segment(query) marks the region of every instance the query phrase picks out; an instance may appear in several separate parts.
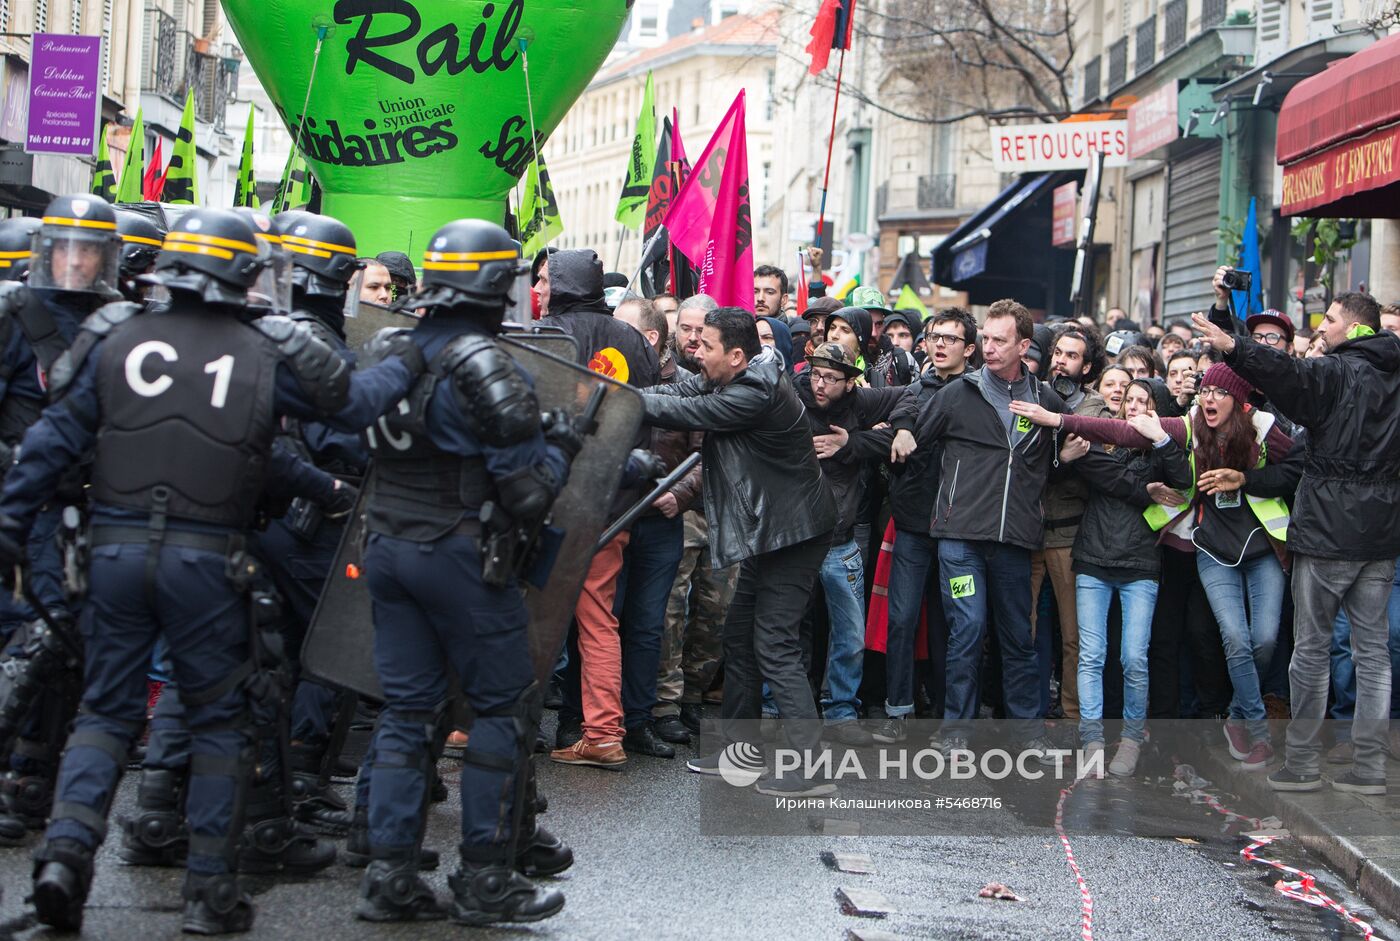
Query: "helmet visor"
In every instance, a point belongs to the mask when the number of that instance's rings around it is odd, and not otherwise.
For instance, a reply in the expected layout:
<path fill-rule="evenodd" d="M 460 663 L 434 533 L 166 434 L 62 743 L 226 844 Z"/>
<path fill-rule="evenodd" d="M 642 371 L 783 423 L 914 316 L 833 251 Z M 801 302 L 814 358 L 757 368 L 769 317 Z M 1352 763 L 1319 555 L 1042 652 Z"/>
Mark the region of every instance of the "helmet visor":
<path fill-rule="evenodd" d="M 113 232 L 89 232 L 76 229 L 72 231 L 39 230 L 35 237 L 29 280 L 30 286 L 78 292 L 109 293 L 117 283 L 121 244 Z"/>
<path fill-rule="evenodd" d="M 276 243 L 259 233 L 256 238 L 259 258 L 263 263 L 255 282 L 248 290 L 249 307 L 285 313 L 291 310 L 292 285 L 291 278 L 291 262 L 286 253 Z"/>

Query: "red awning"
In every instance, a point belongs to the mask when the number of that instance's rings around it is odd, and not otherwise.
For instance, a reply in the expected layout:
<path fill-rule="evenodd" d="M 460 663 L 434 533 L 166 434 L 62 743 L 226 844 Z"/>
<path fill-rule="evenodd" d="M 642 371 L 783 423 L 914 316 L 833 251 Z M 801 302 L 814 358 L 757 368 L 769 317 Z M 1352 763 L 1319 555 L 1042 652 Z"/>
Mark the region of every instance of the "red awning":
<path fill-rule="evenodd" d="M 1400 183 L 1400 56 L 1400 33 L 1385 38 L 1296 85 L 1285 98 L 1278 120 L 1277 161 L 1285 167 L 1282 214 L 1316 213 L 1320 208 L 1346 199 L 1334 214 L 1387 218 L 1400 213 L 1400 202 L 1389 192 L 1384 198 L 1351 200 L 1354 195 Z"/>

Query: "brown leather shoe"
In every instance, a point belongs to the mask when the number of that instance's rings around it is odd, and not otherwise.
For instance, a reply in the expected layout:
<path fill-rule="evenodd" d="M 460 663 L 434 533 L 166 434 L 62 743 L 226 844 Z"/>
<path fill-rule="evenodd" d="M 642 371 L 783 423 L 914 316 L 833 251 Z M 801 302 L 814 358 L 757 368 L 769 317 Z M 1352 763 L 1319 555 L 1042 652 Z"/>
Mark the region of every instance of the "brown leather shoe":
<path fill-rule="evenodd" d="M 584 765 L 612 769 L 616 769 L 627 762 L 628 758 L 620 741 L 591 742 L 585 738 L 568 747 L 555 750 L 550 753 L 551 760 L 560 763 L 575 765 Z"/>

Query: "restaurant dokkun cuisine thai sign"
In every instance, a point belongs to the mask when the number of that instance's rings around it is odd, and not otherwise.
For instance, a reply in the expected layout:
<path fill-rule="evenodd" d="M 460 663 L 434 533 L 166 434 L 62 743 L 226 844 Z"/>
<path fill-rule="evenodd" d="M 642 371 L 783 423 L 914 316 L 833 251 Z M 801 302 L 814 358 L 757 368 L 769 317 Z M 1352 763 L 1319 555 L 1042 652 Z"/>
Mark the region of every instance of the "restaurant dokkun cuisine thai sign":
<path fill-rule="evenodd" d="M 27 126 L 24 148 L 26 152 L 92 157 L 96 152 L 100 116 L 101 90 L 102 37 L 35 33 L 33 37 L 29 78 Z"/>

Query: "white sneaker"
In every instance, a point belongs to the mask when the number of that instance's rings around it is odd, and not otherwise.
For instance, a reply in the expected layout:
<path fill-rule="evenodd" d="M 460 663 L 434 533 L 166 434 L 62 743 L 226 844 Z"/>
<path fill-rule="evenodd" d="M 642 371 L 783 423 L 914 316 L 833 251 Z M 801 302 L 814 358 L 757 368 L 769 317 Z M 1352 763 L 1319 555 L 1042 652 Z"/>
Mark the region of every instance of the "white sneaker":
<path fill-rule="evenodd" d="M 1130 739 L 1124 739 L 1119 742 L 1114 756 L 1108 767 L 1109 772 L 1113 775 L 1119 777 L 1131 777 L 1135 772 L 1141 749 L 1141 743 Z"/>

